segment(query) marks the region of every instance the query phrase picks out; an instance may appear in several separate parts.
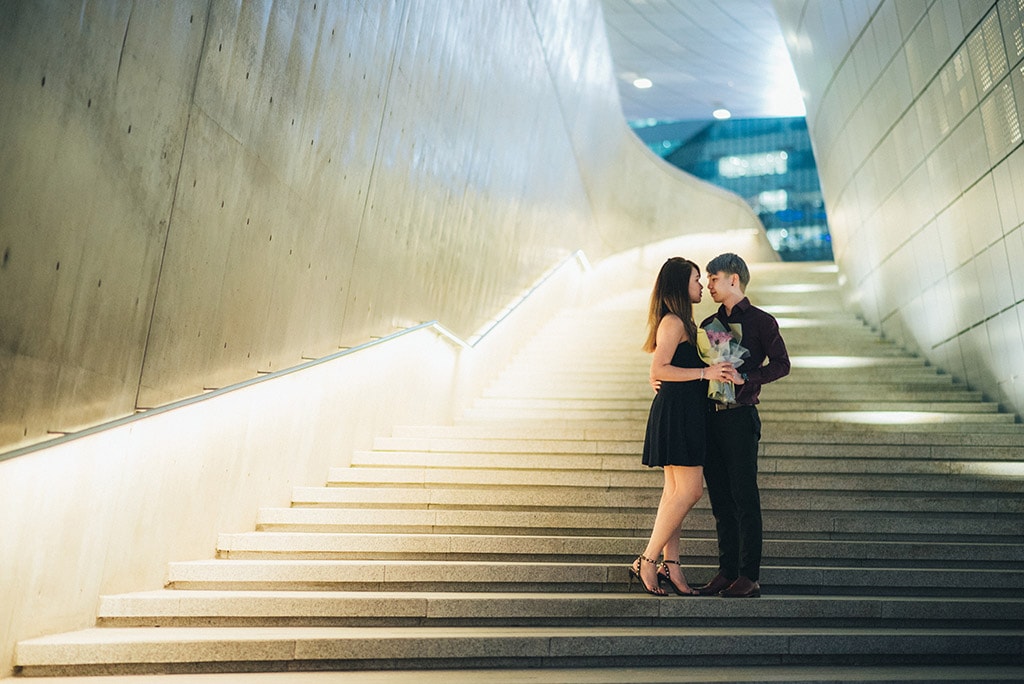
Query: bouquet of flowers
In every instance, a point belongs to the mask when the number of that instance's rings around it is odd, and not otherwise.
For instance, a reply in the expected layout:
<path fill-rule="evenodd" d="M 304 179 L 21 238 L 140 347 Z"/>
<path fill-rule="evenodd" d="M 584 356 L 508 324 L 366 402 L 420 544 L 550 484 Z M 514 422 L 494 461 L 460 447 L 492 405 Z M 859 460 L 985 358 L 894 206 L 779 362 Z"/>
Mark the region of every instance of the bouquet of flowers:
<path fill-rule="evenodd" d="M 741 365 L 743 358 L 749 355 L 749 351 L 740 344 L 742 334 L 737 324 L 734 330 L 727 329 L 716 317 L 704 328 L 698 331 L 698 349 L 702 359 L 709 365 L 722 362 L 730 363 L 735 367 Z M 709 381 L 708 398 L 721 403 L 736 403 L 735 386 L 731 381 Z"/>

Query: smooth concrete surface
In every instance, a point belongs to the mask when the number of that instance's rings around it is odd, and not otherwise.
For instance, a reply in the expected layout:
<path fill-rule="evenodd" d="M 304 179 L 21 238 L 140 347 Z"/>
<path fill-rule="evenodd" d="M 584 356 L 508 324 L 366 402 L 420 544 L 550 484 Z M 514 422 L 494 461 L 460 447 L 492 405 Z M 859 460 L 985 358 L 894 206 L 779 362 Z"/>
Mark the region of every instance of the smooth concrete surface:
<path fill-rule="evenodd" d="M 847 302 L 875 328 L 1018 413 L 1024 413 L 1024 208 L 1024 14 L 1018 0 L 872 0 L 856 3 L 821 2 L 816 0 L 774 0 L 807 105 L 807 116 Z"/>
<path fill-rule="evenodd" d="M 206 9 L 203 2 L 164 3 L 19 1 L 0 4 L 0 232 L 0 450 L 50 437 L 47 431 L 60 431 L 133 412 L 163 251 L 174 201 L 173 190 L 186 140 L 196 70 L 202 54 Z"/>
<path fill-rule="evenodd" d="M 500 4 L 410 0 L 256 1 L 194 0 L 166 3 L 9 0 L 0 4 L 0 358 L 0 452 L 229 385 L 434 319 L 464 338 L 472 336 L 513 298 L 566 256 L 582 248 L 591 261 L 666 237 L 731 230 L 754 231 L 765 259 L 771 250 L 754 214 L 741 199 L 686 176 L 648 152 L 623 121 L 599 1 L 517 0 Z"/>

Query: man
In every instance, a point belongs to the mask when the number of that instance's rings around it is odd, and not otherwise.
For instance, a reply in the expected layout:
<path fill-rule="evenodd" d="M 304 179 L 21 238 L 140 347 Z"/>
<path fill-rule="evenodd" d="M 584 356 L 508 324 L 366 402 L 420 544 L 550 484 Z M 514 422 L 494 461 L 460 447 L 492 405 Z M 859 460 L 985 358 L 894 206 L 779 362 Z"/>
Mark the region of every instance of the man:
<path fill-rule="evenodd" d="M 790 370 L 789 357 L 776 320 L 768 313 L 752 305 L 744 293 L 750 277 L 745 261 L 735 254 L 727 253 L 714 258 L 707 266 L 708 288 L 713 300 L 720 305 L 717 313 L 701 322 L 704 329 L 716 318 L 728 329 L 741 336 L 740 343 L 750 353 L 733 372 L 733 381 L 736 387 L 736 404 L 724 404 L 709 400 L 707 459 L 704 474 L 716 526 L 719 554 L 719 573 L 698 591 L 702 596 L 717 595 L 729 598 L 760 597 L 759 575 L 762 547 L 762 519 L 757 477 L 757 456 L 761 425 L 756 406 L 761 385 L 783 378 Z"/>

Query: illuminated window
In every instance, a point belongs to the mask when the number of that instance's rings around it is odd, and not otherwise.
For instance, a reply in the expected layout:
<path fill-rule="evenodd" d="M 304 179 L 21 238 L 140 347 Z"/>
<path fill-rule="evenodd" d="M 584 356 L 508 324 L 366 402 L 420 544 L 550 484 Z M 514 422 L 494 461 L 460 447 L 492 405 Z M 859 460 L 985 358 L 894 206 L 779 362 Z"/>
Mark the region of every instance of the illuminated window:
<path fill-rule="evenodd" d="M 771 212 L 783 211 L 788 208 L 788 192 L 782 188 L 778 190 L 765 191 L 758 194 L 758 204 L 761 210 Z"/>
<path fill-rule="evenodd" d="M 757 176 L 786 174 L 788 169 L 787 160 L 789 155 L 784 151 L 772 151 L 772 152 L 724 157 L 718 159 L 718 173 L 725 178 L 735 178 Z"/>

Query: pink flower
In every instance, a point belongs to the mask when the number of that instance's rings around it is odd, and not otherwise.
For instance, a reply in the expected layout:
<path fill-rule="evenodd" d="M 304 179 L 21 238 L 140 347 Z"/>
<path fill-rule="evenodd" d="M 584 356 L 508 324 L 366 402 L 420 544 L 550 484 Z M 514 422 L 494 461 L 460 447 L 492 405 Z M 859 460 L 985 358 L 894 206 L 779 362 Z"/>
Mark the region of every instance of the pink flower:
<path fill-rule="evenodd" d="M 742 364 L 743 358 L 749 354 L 748 350 L 743 347 L 731 330 L 727 330 L 716 317 L 704 328 L 710 347 L 704 361 L 710 365 L 720 362 L 726 362 L 737 368 Z M 736 403 L 735 388 L 732 382 L 725 381 L 709 381 L 708 397 L 721 403 Z"/>
<path fill-rule="evenodd" d="M 707 333 L 709 341 L 714 345 L 719 345 L 723 343 L 727 343 L 733 341 L 732 333 L 727 332 L 723 332 L 708 330 Z"/>

